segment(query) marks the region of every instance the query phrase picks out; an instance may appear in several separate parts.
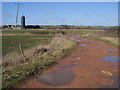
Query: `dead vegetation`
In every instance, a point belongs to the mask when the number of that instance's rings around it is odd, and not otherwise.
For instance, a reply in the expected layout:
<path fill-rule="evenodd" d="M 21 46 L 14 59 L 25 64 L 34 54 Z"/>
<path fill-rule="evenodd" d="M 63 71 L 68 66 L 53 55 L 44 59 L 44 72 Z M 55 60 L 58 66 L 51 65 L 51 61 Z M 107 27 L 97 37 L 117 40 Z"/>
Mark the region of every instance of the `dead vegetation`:
<path fill-rule="evenodd" d="M 115 29 L 105 30 L 95 34 L 98 36 L 101 37 L 112 37 L 117 38 L 118 36 L 118 29 L 117 28 Z"/>
<path fill-rule="evenodd" d="M 116 46 L 120 46 L 118 44 L 119 40 L 118 42 L 119 34 L 118 36 L 119 32 L 118 34 L 118 28 L 112 28 L 114 29 L 104 30 L 97 32 L 89 34 L 82 35 L 85 37 L 94 38 L 95 38 L 106 42 Z"/>

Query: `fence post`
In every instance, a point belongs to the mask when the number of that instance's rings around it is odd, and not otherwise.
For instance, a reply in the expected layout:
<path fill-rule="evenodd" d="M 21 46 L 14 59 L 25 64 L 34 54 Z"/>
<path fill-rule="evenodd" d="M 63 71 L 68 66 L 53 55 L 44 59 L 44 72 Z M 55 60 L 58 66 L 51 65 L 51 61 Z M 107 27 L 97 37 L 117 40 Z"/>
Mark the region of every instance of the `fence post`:
<path fill-rule="evenodd" d="M 24 60 L 25 63 L 26 58 L 23 51 L 22 46 L 23 45 L 19 44 L 19 48 Z"/>

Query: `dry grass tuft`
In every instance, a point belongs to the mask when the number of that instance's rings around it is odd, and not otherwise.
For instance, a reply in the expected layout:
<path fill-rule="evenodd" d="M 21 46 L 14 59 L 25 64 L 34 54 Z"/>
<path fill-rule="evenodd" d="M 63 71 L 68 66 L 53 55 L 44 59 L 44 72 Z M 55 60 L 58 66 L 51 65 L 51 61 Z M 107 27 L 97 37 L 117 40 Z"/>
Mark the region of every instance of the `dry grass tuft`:
<path fill-rule="evenodd" d="M 113 37 L 102 37 L 100 38 L 101 40 L 110 41 L 110 43 L 112 43 L 116 45 L 117 47 L 118 45 L 118 38 L 116 37 L 117 38 Z"/>
<path fill-rule="evenodd" d="M 84 37 L 86 37 L 98 39 L 111 44 L 117 46 L 118 46 L 118 41 L 119 43 L 118 38 L 118 29 L 114 29 L 110 30 L 104 30 L 94 33 L 81 35 Z"/>

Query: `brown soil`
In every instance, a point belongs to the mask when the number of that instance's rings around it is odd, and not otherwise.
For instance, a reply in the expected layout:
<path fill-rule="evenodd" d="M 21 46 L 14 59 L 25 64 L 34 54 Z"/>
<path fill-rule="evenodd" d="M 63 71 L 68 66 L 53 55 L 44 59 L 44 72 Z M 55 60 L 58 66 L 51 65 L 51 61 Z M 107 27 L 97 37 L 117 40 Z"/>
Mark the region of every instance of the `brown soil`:
<path fill-rule="evenodd" d="M 69 85 L 55 86 L 51 86 L 37 81 L 37 77 L 33 77 L 29 79 L 24 83 L 23 84 L 18 86 L 18 88 L 96 88 L 109 87 L 107 88 L 113 87 L 117 87 L 117 80 L 116 80 L 113 78 L 110 77 L 118 77 L 118 67 L 115 65 L 119 63 L 117 62 L 110 62 L 102 60 L 100 59 L 107 56 L 118 56 L 118 49 L 115 47 L 104 42 L 100 41 L 87 39 L 85 40 L 82 38 L 77 37 L 79 36 L 73 35 L 69 35 L 69 37 L 73 37 L 78 40 L 82 40 L 81 41 L 76 43 L 78 43 L 78 46 L 70 56 L 68 56 L 62 60 L 58 62 L 58 64 L 47 70 L 43 72 L 43 74 L 51 72 L 58 71 L 71 70 L 74 74 L 75 76 L 71 83 Z M 62 69 L 58 67 L 61 67 L 65 66 L 68 65 L 75 65 L 77 66 L 64 68 Z M 117 49 L 117 51 L 105 51 L 105 49 Z M 86 44 L 86 46 L 90 46 L 89 48 L 83 47 L 85 46 L 80 46 L 80 44 Z M 96 46 L 100 46 L 101 47 L 96 47 Z"/>

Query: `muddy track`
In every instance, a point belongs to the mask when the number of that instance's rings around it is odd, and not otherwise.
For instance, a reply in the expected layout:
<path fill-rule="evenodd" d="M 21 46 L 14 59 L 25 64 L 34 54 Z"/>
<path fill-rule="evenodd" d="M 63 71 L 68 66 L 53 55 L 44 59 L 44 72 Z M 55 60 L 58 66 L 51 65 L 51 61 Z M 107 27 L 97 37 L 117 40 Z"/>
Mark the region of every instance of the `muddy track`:
<path fill-rule="evenodd" d="M 74 40 L 78 43 L 78 46 L 70 56 L 68 56 L 59 62 L 58 63 L 58 64 L 47 70 L 43 72 L 43 74 L 36 77 L 33 77 L 29 79 L 24 83 L 17 88 L 105 88 L 103 87 L 112 88 L 117 88 L 118 86 L 118 49 L 115 47 L 104 42 L 95 40 L 86 39 L 82 38 L 77 35 L 69 35 L 70 38 Z"/>

